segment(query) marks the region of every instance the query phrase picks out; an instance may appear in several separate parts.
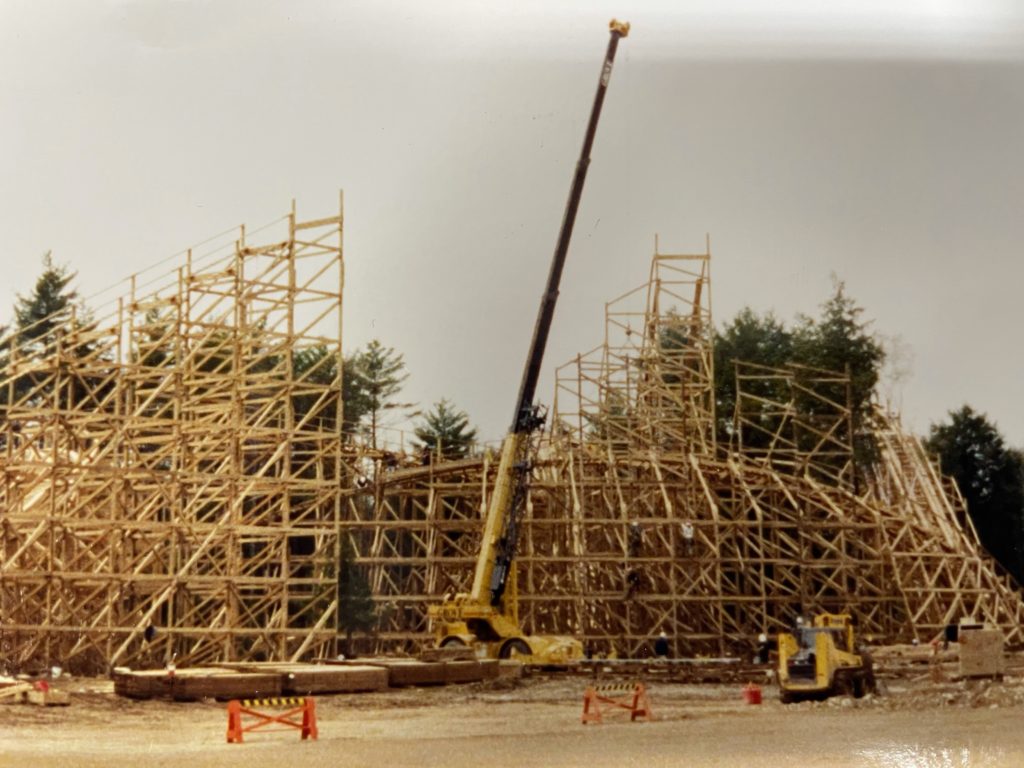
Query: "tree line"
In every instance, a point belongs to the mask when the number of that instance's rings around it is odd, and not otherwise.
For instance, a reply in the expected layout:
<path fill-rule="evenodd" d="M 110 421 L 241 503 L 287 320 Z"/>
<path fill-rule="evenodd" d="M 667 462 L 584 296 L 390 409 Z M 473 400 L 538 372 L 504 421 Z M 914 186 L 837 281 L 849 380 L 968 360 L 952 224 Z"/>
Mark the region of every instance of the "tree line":
<path fill-rule="evenodd" d="M 886 354 L 885 346 L 864 316 L 864 310 L 847 293 L 844 283 L 836 281 L 832 295 L 822 304 L 819 318 L 800 316 L 790 327 L 770 313 L 759 314 L 747 307 L 714 333 L 715 391 L 719 434 L 732 437 L 737 426 L 731 421 L 737 395 L 733 366 L 736 361 L 752 362 L 779 368 L 791 363 L 850 373 L 849 400 L 854 432 L 854 460 L 861 473 L 877 458 L 871 439 L 870 408 Z M 942 473 L 955 479 L 967 505 L 967 511 L 983 546 L 1019 583 L 1024 584 L 1024 452 L 1009 446 L 993 421 L 967 404 L 949 411 L 944 419 L 931 424 L 923 444 L 938 459 Z M 764 386 L 770 388 L 778 385 L 768 381 Z M 774 393 L 763 390 L 759 394 L 769 396 Z"/>
<path fill-rule="evenodd" d="M 788 325 L 770 312 L 759 314 L 747 306 L 714 332 L 715 399 L 719 433 L 727 440 L 736 437 L 733 417 L 737 396 L 734 362 L 741 361 L 777 368 L 791 364 L 848 373 L 850 386 L 843 396 L 849 403 L 855 441 L 855 460 L 862 468 L 874 460 L 869 438 L 871 403 L 886 356 L 885 345 L 839 280 L 816 318 L 802 315 Z M 1024 583 L 1024 453 L 1010 446 L 989 417 L 964 404 L 930 427 L 924 443 L 939 459 L 942 472 L 956 479 L 982 544 L 1018 581 Z M 360 438 L 376 449 L 390 413 L 409 412 L 413 405 L 402 401 L 401 394 L 408 377 L 403 355 L 375 339 L 343 358 L 342 394 L 343 400 L 341 439 Z M 18 296 L 13 309 L 13 326 L 0 329 L 0 364 L 6 359 L 15 343 L 23 354 L 41 353 L 60 327 L 73 321 L 84 326 L 90 315 L 73 286 L 74 274 L 45 256 L 42 272 L 30 293 Z M 414 447 L 449 460 L 466 456 L 473 448 L 477 432 L 466 413 L 444 397 L 414 424 Z M 295 373 L 321 385 L 336 381 L 337 361 L 323 346 L 296 351 L 292 362 Z M 295 406 L 298 414 L 314 406 L 296 394 Z M 780 395 L 769 381 L 759 393 L 768 398 Z M 666 338 L 662 346 L 686 343 L 684 338 Z M 149 354 L 167 356 L 168 351 L 155 348 Z"/>
<path fill-rule="evenodd" d="M 318 385 L 315 392 L 299 384 L 291 398 L 296 423 L 314 424 L 322 431 L 336 429 L 340 440 L 361 440 L 375 450 L 381 447 L 381 433 L 393 412 L 408 413 L 414 404 L 401 401 L 401 392 L 409 376 L 402 354 L 375 339 L 339 360 L 324 344 L 294 350 L 288 364 L 294 381 Z M 0 326 L 0 370 L 5 370 L 12 356 L 45 358 L 55 349 L 59 339 L 69 337 L 68 331 L 90 329 L 93 317 L 74 286 L 75 275 L 66 265 L 57 265 L 48 253 L 43 259 L 43 269 L 30 292 L 16 295 L 11 326 Z M 378 621 L 378 613 L 364 569 L 358 564 L 351 537 L 342 536 L 338 561 L 327 568 L 331 578 L 337 582 L 336 631 L 343 636 L 343 652 L 352 654 L 353 633 L 371 631 Z M 413 447 L 440 459 L 455 459 L 468 455 L 475 444 L 477 433 L 465 412 L 443 397 L 415 423 Z M 46 407 L 54 396 L 61 399 L 60 407 L 87 407 L 86 397 L 103 398 L 96 388 L 73 383 L 70 395 L 54 391 L 40 374 L 29 371 L 15 375 L 10 387 L 0 387 L 0 406 L 23 401 L 25 405 Z M 176 351 L 170 332 L 170 320 L 152 309 L 146 313 L 137 333 L 137 360 L 147 367 L 158 368 L 173 365 Z M 231 371 L 232 349 L 230 333 L 226 330 L 208 335 L 194 351 L 192 365 L 205 372 Z M 247 346 L 260 351 L 259 368 L 285 370 L 282 357 L 264 353 L 258 327 L 246 341 Z M 97 353 L 99 371 L 113 370 L 113 362 L 87 343 L 71 349 L 63 348 L 62 354 L 85 358 Z M 338 425 L 337 398 L 323 398 L 321 388 L 337 383 L 339 361 L 341 365 L 342 422 Z M 296 599 L 296 621 L 309 622 L 308 598 Z M 311 599 L 324 605 L 330 594 L 324 593 Z"/>
<path fill-rule="evenodd" d="M 380 448 L 381 435 L 390 414 L 401 411 L 408 413 L 415 405 L 401 401 L 401 392 L 408 377 L 403 356 L 374 338 L 362 348 L 343 356 L 341 436 L 345 439 L 363 438 L 373 450 Z M 30 293 L 17 295 L 13 311 L 13 323 L 9 326 L 0 325 L 0 365 L 5 365 L 16 345 L 19 355 L 43 355 L 53 347 L 59 333 L 70 327 L 87 328 L 92 315 L 72 284 L 76 275 L 65 265 L 57 265 L 48 253 L 43 260 L 43 268 Z M 442 398 L 421 415 L 414 427 L 413 447 L 444 459 L 460 458 L 467 455 L 475 444 L 477 433 L 467 414 L 447 398 Z M 291 364 L 294 377 L 317 385 L 329 385 L 337 380 L 338 361 L 324 345 L 295 350 Z M 139 350 L 143 364 L 158 367 L 172 362 L 173 352 L 160 318 L 154 309 L 146 316 L 148 344 L 145 339 Z M 227 333 L 209 339 L 198 364 L 204 370 L 225 370 L 228 364 Z M 292 405 L 298 419 L 315 411 L 321 426 L 335 426 L 328 407 L 312 394 L 295 394 Z M 16 377 L 14 384 L 14 400 L 30 392 L 38 382 L 29 374 Z M 86 345 L 70 352 L 84 358 L 92 350 Z M 0 402 L 7 402 L 8 391 L 5 387 L 0 394 Z"/>

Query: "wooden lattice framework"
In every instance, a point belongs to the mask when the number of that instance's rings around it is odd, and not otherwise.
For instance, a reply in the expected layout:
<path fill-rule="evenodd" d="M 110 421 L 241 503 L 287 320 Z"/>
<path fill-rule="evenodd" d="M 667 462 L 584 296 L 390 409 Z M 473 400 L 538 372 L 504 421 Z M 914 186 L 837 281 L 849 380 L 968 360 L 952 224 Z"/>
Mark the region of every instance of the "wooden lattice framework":
<path fill-rule="evenodd" d="M 574 632 L 594 650 L 639 654 L 659 631 L 667 631 L 680 654 L 737 652 L 752 647 L 757 634 L 789 627 L 797 615 L 822 610 L 853 612 L 866 638 L 928 640 L 962 617 L 992 622 L 1020 643 L 1023 606 L 1019 589 L 981 548 L 954 485 L 940 474 L 919 443 L 879 410 L 865 427 L 878 458 L 868 477 L 854 477 L 854 432 L 847 374 L 790 366 L 774 370 L 741 363 L 735 373 L 738 392 L 730 435 L 716 435 L 709 255 L 654 255 L 648 283 L 607 304 L 604 343 L 558 369 L 550 432 L 540 447 L 519 560 L 521 616 L 528 631 Z M 467 587 L 493 465 L 485 459 L 402 471 L 389 479 L 377 531 L 391 530 L 393 559 L 374 562 L 378 570 L 416 574 L 416 595 L 399 589 L 379 599 L 402 601 L 407 609 L 383 624 L 381 638 L 410 647 L 426 639 L 422 604 Z"/>
<path fill-rule="evenodd" d="M 469 585 L 495 463 L 490 453 L 443 464 L 372 452 L 341 436 L 342 216 L 301 223 L 293 212 L 281 222 L 282 237 L 257 244 L 243 231 L 224 248 L 189 256 L 168 282 L 133 280 L 129 294 L 102 320 L 67 317 L 42 341 L 11 346 L 4 367 L 0 474 L 0 653 L 7 668 L 57 663 L 73 668 L 244 659 L 312 657 L 336 652 L 337 563 L 343 536 L 350 539 L 379 607 L 379 626 L 363 645 L 410 651 L 430 640 L 426 606 Z M 738 652 L 750 646 L 758 633 L 787 627 L 798 614 L 821 609 L 853 612 L 867 638 L 927 640 L 963 615 L 998 624 L 1013 642 L 1021 642 L 1022 601 L 1018 588 L 981 549 L 955 488 L 893 416 L 877 412 L 869 424 L 878 459 L 867 476 L 855 478 L 847 376 L 810 369 L 738 367 L 736 409 L 725 435 L 716 426 L 709 255 L 655 254 L 647 283 L 607 304 L 603 343 L 558 369 L 549 431 L 540 441 L 518 559 L 521 614 L 526 631 L 575 633 L 595 652 L 639 653 L 660 630 L 668 632 L 679 655 Z"/>
<path fill-rule="evenodd" d="M 245 231 L 186 255 L 185 263 L 168 277 L 132 278 L 127 296 L 99 319 L 71 317 L 36 339 L 23 332 L 8 339 L 0 428 L 0 647 L 5 665 L 19 668 L 51 662 L 89 670 L 127 663 L 189 662 L 254 657 L 289 658 L 333 649 L 342 478 L 346 475 L 339 436 L 341 355 L 342 215 L 302 222 L 293 211 L 252 241 Z"/>

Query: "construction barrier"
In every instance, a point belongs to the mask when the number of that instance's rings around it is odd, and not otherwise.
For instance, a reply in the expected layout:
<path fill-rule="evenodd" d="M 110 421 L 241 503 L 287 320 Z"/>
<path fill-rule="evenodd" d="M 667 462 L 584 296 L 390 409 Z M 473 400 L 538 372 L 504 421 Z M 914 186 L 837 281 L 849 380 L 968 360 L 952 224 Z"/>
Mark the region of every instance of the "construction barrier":
<path fill-rule="evenodd" d="M 318 731 L 316 722 L 315 701 L 314 697 L 292 697 L 229 701 L 227 709 L 228 715 L 227 738 L 228 743 L 242 743 L 244 734 L 258 729 L 281 730 L 298 729 L 303 740 L 308 738 L 317 739 Z M 278 714 L 258 711 L 256 707 L 265 708 L 286 709 Z M 247 725 L 243 725 L 243 716 L 256 720 Z M 277 723 L 285 728 L 265 728 Z M 301 720 L 297 719 L 301 714 Z"/>
<path fill-rule="evenodd" d="M 645 687 L 642 683 L 632 683 L 630 684 L 613 684 L 587 687 L 584 694 L 582 721 L 583 725 L 589 722 L 603 723 L 602 707 L 624 709 L 630 712 L 630 720 L 635 721 L 638 717 L 653 718 Z"/>

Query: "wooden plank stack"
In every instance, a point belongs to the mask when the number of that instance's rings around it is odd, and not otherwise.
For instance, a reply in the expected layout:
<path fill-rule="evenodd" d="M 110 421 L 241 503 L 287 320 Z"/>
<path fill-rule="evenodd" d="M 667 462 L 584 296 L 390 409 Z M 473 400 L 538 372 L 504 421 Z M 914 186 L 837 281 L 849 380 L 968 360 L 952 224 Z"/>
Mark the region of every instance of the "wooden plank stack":
<path fill-rule="evenodd" d="M 65 706 L 70 704 L 70 695 L 67 691 L 55 690 L 47 685 L 4 677 L 0 677 L 0 704 L 13 704 L 26 703 L 41 706 Z"/>
<path fill-rule="evenodd" d="M 286 695 L 307 695 L 379 691 L 391 687 L 429 686 L 476 682 L 498 678 L 503 666 L 496 660 L 463 659 L 452 661 L 424 661 L 402 658 L 375 658 L 366 660 L 333 660 L 318 664 L 278 662 L 251 662 L 227 663 L 211 667 L 195 667 L 175 670 L 172 675 L 166 670 L 133 671 L 118 668 L 113 675 L 116 694 L 132 698 L 167 698 L 184 701 L 201 699 L 262 698 Z"/>

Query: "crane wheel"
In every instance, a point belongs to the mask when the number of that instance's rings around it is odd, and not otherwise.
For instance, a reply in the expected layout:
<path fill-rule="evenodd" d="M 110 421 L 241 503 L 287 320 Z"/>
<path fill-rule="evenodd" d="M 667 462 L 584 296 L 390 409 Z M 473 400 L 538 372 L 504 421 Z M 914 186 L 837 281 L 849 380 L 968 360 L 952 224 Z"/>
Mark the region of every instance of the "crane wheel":
<path fill-rule="evenodd" d="M 513 652 L 523 655 L 530 655 L 532 651 L 529 645 L 523 640 L 519 638 L 514 638 L 504 642 L 500 648 L 499 655 L 499 659 L 507 659 L 511 658 Z"/>
<path fill-rule="evenodd" d="M 452 647 L 450 648 L 459 647 L 465 647 L 466 643 L 461 638 L 454 636 L 450 636 L 445 638 L 440 642 L 439 647 L 441 648 Z"/>

